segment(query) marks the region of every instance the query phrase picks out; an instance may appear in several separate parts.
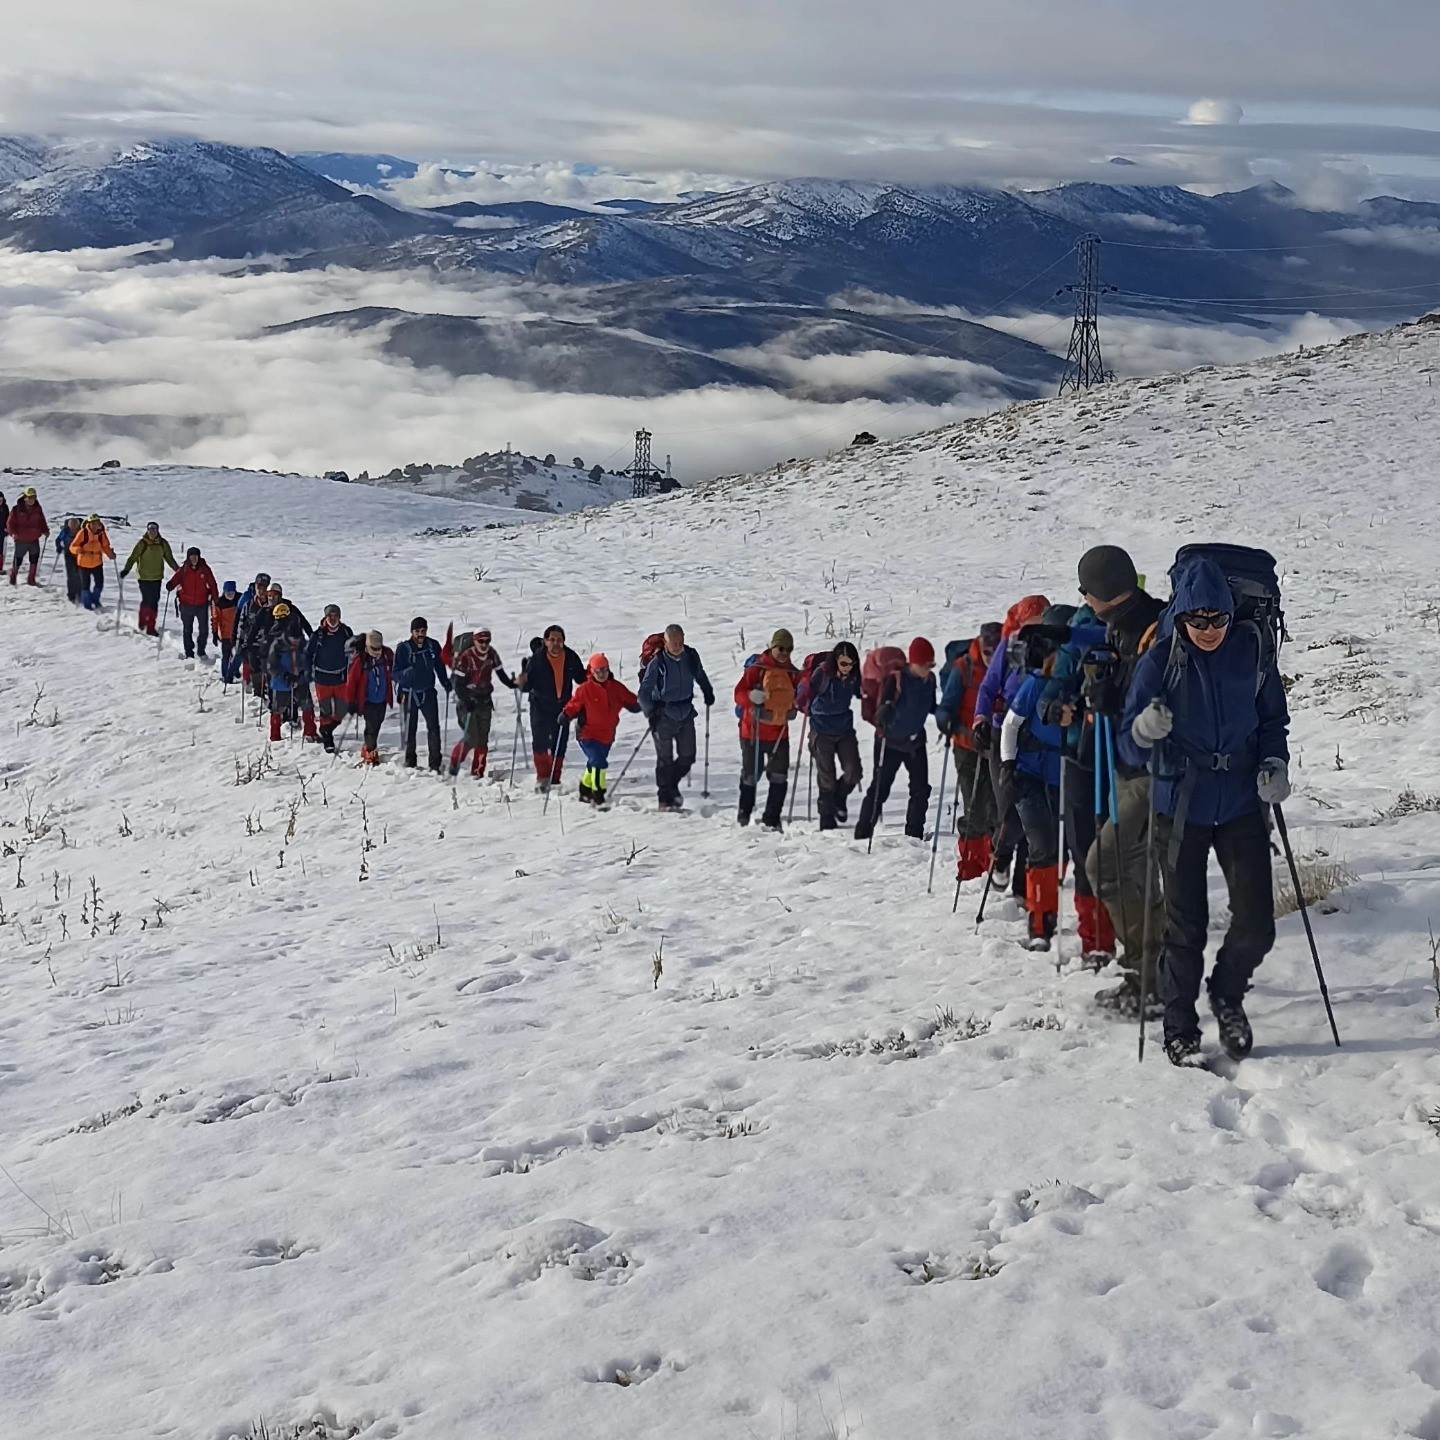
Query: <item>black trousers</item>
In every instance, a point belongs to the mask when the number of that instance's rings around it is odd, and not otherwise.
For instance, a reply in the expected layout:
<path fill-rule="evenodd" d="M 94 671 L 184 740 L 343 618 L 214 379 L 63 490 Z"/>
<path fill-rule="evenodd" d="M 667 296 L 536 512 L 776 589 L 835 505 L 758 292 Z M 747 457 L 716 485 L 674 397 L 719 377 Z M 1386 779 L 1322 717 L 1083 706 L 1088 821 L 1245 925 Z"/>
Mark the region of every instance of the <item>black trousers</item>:
<path fill-rule="evenodd" d="M 71 603 L 79 604 L 82 589 L 82 582 L 80 568 L 75 558 L 68 550 L 62 552 L 65 569 L 67 596 Z"/>
<path fill-rule="evenodd" d="M 928 779 L 928 754 L 922 738 L 913 750 L 900 748 L 876 737 L 871 784 L 863 800 L 855 832 L 855 839 L 866 840 L 871 836 L 900 769 L 905 768 L 909 775 L 909 796 L 906 813 L 905 834 L 913 838 L 923 838 L 931 791 Z"/>
<path fill-rule="evenodd" d="M 757 768 L 769 779 L 769 787 L 762 822 L 768 826 L 779 827 L 782 818 L 784 802 L 788 789 L 789 764 L 789 736 L 788 729 L 772 742 L 742 738 L 738 817 L 742 823 L 748 823 L 757 798 Z"/>
<path fill-rule="evenodd" d="M 406 766 L 413 767 L 417 764 L 418 725 L 422 713 L 426 722 L 429 769 L 438 771 L 441 767 L 441 742 L 437 691 L 432 690 L 421 694 L 409 693 L 406 700 L 404 737 Z"/>
<path fill-rule="evenodd" d="M 198 637 L 198 654 L 201 659 L 206 658 L 206 648 L 209 637 L 209 604 L 193 605 L 180 604 L 180 612 L 182 617 L 184 654 L 188 658 L 195 656 L 197 652 L 196 642 Z"/>
<path fill-rule="evenodd" d="M 1268 826 L 1264 809 L 1259 809 L 1220 826 L 1186 825 L 1174 864 L 1165 871 L 1165 937 L 1160 980 L 1165 1036 L 1199 1034 L 1197 1001 L 1203 976 L 1209 914 L 1207 887 L 1209 855 L 1214 851 L 1227 884 L 1231 919 L 1208 983 L 1211 993 L 1238 1002 L 1248 990 L 1253 974 L 1273 946 L 1276 937 Z M 1156 843 L 1161 855 L 1168 858 L 1174 822 L 1158 816 Z"/>
<path fill-rule="evenodd" d="M 993 848 L 995 862 L 1003 867 L 1012 863 L 1011 894 L 1022 901 L 1027 891 L 1028 845 L 1018 811 L 1014 803 L 1013 785 L 1003 777 L 999 755 L 999 744 L 996 738 L 987 757 L 996 807 L 997 820 Z"/>
<path fill-rule="evenodd" d="M 656 757 L 656 782 L 659 801 L 677 804 L 681 803 L 680 784 L 693 767 L 697 754 L 696 724 L 694 715 L 676 720 L 660 713 L 655 721 L 653 732 Z"/>
<path fill-rule="evenodd" d="M 850 793 L 859 788 L 863 774 L 857 736 L 853 730 L 837 735 L 818 732 L 812 729 L 810 733 L 810 749 L 815 761 L 819 826 L 821 830 L 838 829 L 839 813 Z"/>

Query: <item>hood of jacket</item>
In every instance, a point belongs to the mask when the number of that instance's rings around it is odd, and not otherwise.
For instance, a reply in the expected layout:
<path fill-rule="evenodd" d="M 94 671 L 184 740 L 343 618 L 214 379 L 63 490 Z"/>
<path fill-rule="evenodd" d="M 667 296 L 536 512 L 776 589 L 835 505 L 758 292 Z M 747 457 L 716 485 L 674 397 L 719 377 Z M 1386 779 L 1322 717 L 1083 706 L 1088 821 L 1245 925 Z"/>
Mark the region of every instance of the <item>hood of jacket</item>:
<path fill-rule="evenodd" d="M 1050 603 L 1044 595 L 1036 594 L 1025 597 L 1010 607 L 1002 629 L 1002 638 L 1008 638 L 1016 634 L 1024 625 L 1038 621 L 1048 607 Z"/>
<path fill-rule="evenodd" d="M 1173 614 L 1177 616 L 1196 611 L 1213 611 L 1234 614 L 1234 603 L 1229 584 L 1219 566 L 1211 559 L 1201 556 L 1187 563 L 1175 576 L 1171 606 Z"/>

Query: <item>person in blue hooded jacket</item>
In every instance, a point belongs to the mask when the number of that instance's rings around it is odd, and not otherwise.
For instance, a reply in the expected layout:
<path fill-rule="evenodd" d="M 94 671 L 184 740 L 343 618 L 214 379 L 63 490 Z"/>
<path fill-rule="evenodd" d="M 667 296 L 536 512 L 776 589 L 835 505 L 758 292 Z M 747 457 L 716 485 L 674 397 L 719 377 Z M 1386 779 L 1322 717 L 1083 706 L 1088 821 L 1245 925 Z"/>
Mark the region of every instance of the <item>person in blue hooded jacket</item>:
<path fill-rule="evenodd" d="M 1208 925 L 1207 871 L 1212 849 L 1227 883 L 1231 920 L 1207 986 L 1223 1049 L 1235 1059 L 1248 1054 L 1253 1041 L 1242 999 L 1275 938 L 1267 809 L 1289 797 L 1288 707 L 1278 667 L 1262 667 L 1259 640 L 1247 626 L 1233 629 L 1234 603 L 1224 572 L 1210 558 L 1198 557 L 1177 572 L 1168 616 L 1173 617 L 1174 636 L 1162 638 L 1139 662 L 1127 699 L 1118 742 L 1122 755 L 1133 765 L 1149 765 L 1156 746 L 1154 799 L 1165 880 L 1165 934 L 1160 979 L 1166 1054 L 1175 1065 L 1197 1064 L 1200 1051 L 1199 998 Z"/>
<path fill-rule="evenodd" d="M 439 774 L 441 768 L 441 735 L 438 705 L 437 686 L 450 693 L 452 685 L 439 643 L 428 637 L 428 622 L 423 616 L 412 618 L 409 638 L 396 646 L 393 672 L 394 686 L 404 708 L 404 763 L 407 768 L 416 768 L 419 718 L 423 715 L 426 723 L 428 756 L 428 769 Z"/>
<path fill-rule="evenodd" d="M 901 767 L 909 774 L 909 791 L 904 830 L 909 838 L 923 839 L 931 789 L 928 778 L 926 724 L 937 706 L 934 645 L 926 638 L 916 636 L 909 646 L 906 666 L 887 680 L 876 711 L 874 753 L 871 783 L 863 799 L 854 833 L 855 840 L 869 840 Z"/>
<path fill-rule="evenodd" d="M 715 704 L 714 691 L 697 651 L 686 643 L 684 630 L 678 623 L 666 626 L 663 646 L 645 667 L 638 690 L 638 700 L 652 732 L 656 757 L 656 782 L 659 808 L 666 811 L 684 808 L 679 784 L 692 769 L 697 757 L 695 690 L 699 688 L 707 710 Z"/>
<path fill-rule="evenodd" d="M 818 663 L 802 683 L 804 708 L 808 716 L 809 746 L 815 765 L 817 784 L 817 807 L 820 831 L 830 831 L 848 823 L 848 796 L 862 784 L 863 772 L 852 707 L 861 694 L 861 664 L 858 649 L 848 640 L 840 640 L 826 658 Z"/>

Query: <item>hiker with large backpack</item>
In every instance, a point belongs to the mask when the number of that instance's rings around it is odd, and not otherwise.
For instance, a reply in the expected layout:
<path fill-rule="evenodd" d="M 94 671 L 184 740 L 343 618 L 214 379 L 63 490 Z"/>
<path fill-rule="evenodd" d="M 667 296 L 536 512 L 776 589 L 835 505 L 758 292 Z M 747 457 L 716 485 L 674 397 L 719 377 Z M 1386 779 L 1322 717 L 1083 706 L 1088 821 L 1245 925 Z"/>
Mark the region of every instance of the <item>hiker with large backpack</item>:
<path fill-rule="evenodd" d="M 453 688 L 442 656 L 440 644 L 428 636 L 428 621 L 423 617 L 417 616 L 412 619 L 409 638 L 396 647 L 394 662 L 394 683 L 401 700 L 404 717 L 405 768 L 416 768 L 419 720 L 423 714 L 426 724 L 428 769 L 438 773 L 441 769 L 441 742 L 438 687 L 449 691 Z"/>
<path fill-rule="evenodd" d="M 1101 999 L 1123 1013 L 1134 1013 L 1139 1005 L 1142 970 L 1157 963 L 1164 926 L 1162 893 L 1149 857 L 1150 774 L 1143 763 L 1136 764 L 1115 741 L 1130 687 L 1142 653 L 1166 605 L 1144 590 L 1131 556 L 1117 545 L 1094 546 L 1081 557 L 1077 569 L 1080 592 L 1106 630 L 1104 649 L 1093 651 L 1085 686 L 1085 705 L 1097 735 L 1096 761 L 1102 768 L 1102 822 L 1085 864 L 1088 883 L 1104 904 L 1120 943 L 1121 986 Z"/>
<path fill-rule="evenodd" d="M 343 622 L 340 605 L 332 603 L 326 605 L 321 624 L 313 630 L 307 643 L 307 659 L 314 688 L 320 742 L 327 752 L 334 753 L 334 732 L 342 722 L 347 708 L 346 692 L 349 671 L 354 651 L 354 631 Z"/>
<path fill-rule="evenodd" d="M 1157 628 L 1155 643 L 1137 664 L 1120 728 L 1119 747 L 1126 761 L 1153 774 L 1154 838 L 1164 874 L 1165 930 L 1160 979 L 1166 1055 L 1175 1065 L 1199 1064 L 1201 1041 L 1197 1009 L 1208 930 L 1208 861 L 1213 849 L 1227 884 L 1231 920 L 1207 985 L 1224 1052 L 1238 1060 L 1250 1052 L 1253 1034 L 1242 1003 L 1254 972 L 1274 945 L 1275 927 L 1267 810 L 1289 798 L 1288 706 L 1276 656 L 1284 629 L 1273 557 L 1232 546 L 1193 546 L 1182 549 L 1171 572 L 1172 598 Z"/>
<path fill-rule="evenodd" d="M 856 647 L 848 640 L 840 640 L 831 651 L 807 656 L 797 691 L 797 708 L 808 717 L 810 750 L 815 766 L 819 828 L 825 832 L 848 823 L 847 804 L 849 795 L 859 788 L 863 774 L 852 706 L 861 696 L 861 661 Z"/>
<path fill-rule="evenodd" d="M 564 628 L 552 623 L 540 638 L 531 639 L 531 655 L 523 662 L 515 686 L 528 696 L 533 760 L 536 772 L 537 790 L 547 791 L 561 780 L 567 727 L 562 712 L 573 696 L 575 687 L 584 683 L 586 676 L 585 668 L 578 654 L 567 645 Z"/>
<path fill-rule="evenodd" d="M 579 799 L 583 802 L 603 807 L 606 799 L 609 753 L 614 743 L 620 714 L 624 712 L 639 713 L 641 708 L 638 697 L 611 674 L 607 656 L 597 652 L 589 659 L 586 679 L 577 687 L 562 713 L 567 721 L 580 720 L 576 736 L 588 763 L 579 784 Z"/>
<path fill-rule="evenodd" d="M 936 708 L 935 652 L 930 640 L 916 636 L 905 653 L 894 647 L 883 647 L 867 656 L 862 672 L 862 717 L 871 720 L 876 729 L 871 783 L 863 799 L 854 833 L 856 840 L 870 840 L 900 768 L 909 774 L 909 793 L 904 830 L 907 837 L 923 839 L 931 789 L 928 776 L 926 723 Z"/>
<path fill-rule="evenodd" d="M 792 662 L 794 643 L 791 632 L 783 628 L 775 630 L 765 652 L 749 657 L 734 692 L 739 728 L 741 763 L 737 820 L 742 826 L 750 824 L 762 773 L 770 780 L 761 824 L 778 832 L 782 827 L 784 801 L 788 788 L 790 756 L 789 722 L 796 713 L 796 686 L 800 676 Z"/>
<path fill-rule="evenodd" d="M 173 574 L 166 588 L 176 592 L 183 626 L 183 651 L 186 659 L 196 658 L 198 641 L 198 659 L 207 659 L 207 640 L 210 634 L 211 606 L 220 593 L 213 573 L 198 547 L 187 548 L 185 561 Z"/>
<path fill-rule="evenodd" d="M 997 820 L 994 795 L 987 758 L 977 745 L 974 730 L 980 688 L 1001 638 L 1001 622 L 986 622 L 973 640 L 952 643 L 946 647 L 947 663 L 941 674 L 941 697 L 936 712 L 936 725 L 941 734 L 950 737 L 956 768 L 957 794 L 963 798 L 963 808 L 957 818 L 957 878 L 960 882 L 981 877 L 989 871 L 992 860 L 992 842 Z"/>
<path fill-rule="evenodd" d="M 38 568 L 41 542 L 49 536 L 48 524 L 34 487 L 27 487 L 10 510 L 4 524 L 5 532 L 13 542 L 9 582 L 14 587 L 22 564 L 28 562 L 27 585 L 38 585 Z"/>
<path fill-rule="evenodd" d="M 986 756 L 995 801 L 997 821 L 992 842 L 992 859 L 986 882 L 986 893 L 1009 883 L 1012 896 L 1023 906 L 1026 895 L 1026 844 L 1024 830 L 1014 799 L 1008 773 L 1002 771 L 996 734 L 1009 704 L 1025 678 L 1022 649 L 1011 650 L 1010 643 L 1023 626 L 1038 622 L 1050 603 L 1043 594 L 1028 595 L 1011 606 L 1002 625 L 1001 636 L 977 693 L 973 734 L 977 748 Z"/>
<path fill-rule="evenodd" d="M 77 560 L 70 548 L 72 542 L 79 533 L 83 523 L 78 516 L 68 516 L 56 537 L 56 551 L 63 561 L 65 570 L 67 598 L 73 605 L 81 604 L 81 576 Z"/>
<path fill-rule="evenodd" d="M 1027 844 L 1026 905 L 1028 920 L 1028 949 L 1048 952 L 1055 934 L 1059 903 L 1059 831 L 1061 808 L 1060 789 L 1066 742 L 1065 730 L 1045 718 L 1041 701 L 1057 650 L 1067 640 L 1076 606 L 1049 606 L 1038 622 L 1024 626 L 1009 642 L 1026 676 L 1010 701 L 1001 728 L 999 753 L 1024 829 Z"/>
<path fill-rule="evenodd" d="M 679 785 L 693 767 L 697 756 L 695 691 L 698 686 L 707 711 L 715 702 L 714 690 L 696 650 L 686 644 L 684 629 L 678 624 L 669 624 L 661 635 L 648 636 L 641 648 L 641 678 L 638 691 L 639 704 L 651 728 L 655 746 L 658 801 L 660 810 L 680 810 L 683 804 Z"/>
<path fill-rule="evenodd" d="M 268 586 L 254 591 L 238 625 L 236 647 L 243 660 L 243 672 L 255 697 L 264 702 L 268 689 L 268 658 L 270 646 L 274 636 L 274 606 L 282 600 Z"/>
<path fill-rule="evenodd" d="M 472 774 L 476 779 L 485 777 L 494 709 L 493 684 L 497 678 L 510 689 L 515 689 L 515 681 L 506 671 L 492 644 L 491 630 L 481 629 L 464 633 L 453 643 L 451 677 L 460 736 L 450 755 L 450 776 L 455 778 L 467 754 L 473 751 Z"/>
<path fill-rule="evenodd" d="M 277 743 L 281 738 L 282 720 L 294 724 L 298 718 L 302 721 L 304 739 L 311 742 L 317 739 L 314 703 L 310 680 L 311 675 L 305 637 L 288 604 L 281 599 L 272 608 L 273 635 L 267 659 L 270 701 L 270 740 Z"/>
<path fill-rule="evenodd" d="M 360 760 L 362 764 L 371 766 L 380 764 L 379 737 L 386 716 L 394 701 L 393 675 L 394 667 L 394 652 L 383 643 L 383 635 L 378 629 L 367 632 L 363 648 L 353 656 L 347 680 L 347 702 L 350 713 L 363 718 L 363 736 Z"/>
<path fill-rule="evenodd" d="M 235 580 L 226 580 L 216 598 L 212 601 L 210 619 L 212 641 L 220 646 L 220 670 L 222 681 L 228 685 L 234 678 L 234 663 L 236 616 L 239 600 Z"/>
<path fill-rule="evenodd" d="M 168 540 L 161 534 L 158 522 L 150 521 L 133 549 L 119 575 L 122 580 L 134 569 L 137 573 L 140 593 L 137 621 L 138 629 L 145 634 L 156 637 L 162 585 L 165 579 L 166 565 L 172 572 L 179 568 Z"/>

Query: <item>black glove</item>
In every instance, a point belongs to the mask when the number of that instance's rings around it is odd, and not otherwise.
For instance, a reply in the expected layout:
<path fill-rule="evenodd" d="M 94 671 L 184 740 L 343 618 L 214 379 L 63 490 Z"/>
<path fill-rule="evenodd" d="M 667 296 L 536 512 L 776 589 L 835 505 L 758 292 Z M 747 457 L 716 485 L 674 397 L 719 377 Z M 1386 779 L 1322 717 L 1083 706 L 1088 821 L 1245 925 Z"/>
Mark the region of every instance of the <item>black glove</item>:
<path fill-rule="evenodd" d="M 956 718 L 943 712 L 936 712 L 934 719 L 937 731 L 943 736 L 948 736 L 953 732 Z"/>
<path fill-rule="evenodd" d="M 1001 784 L 1007 787 L 1013 784 L 1017 766 L 1017 762 L 1013 760 L 1001 761 L 999 772 Z"/>
<path fill-rule="evenodd" d="M 895 712 L 895 707 L 893 703 L 887 702 L 880 705 L 876 710 L 875 728 L 883 732 L 888 729 L 894 718 Z"/>
<path fill-rule="evenodd" d="M 972 729 L 972 737 L 977 751 L 984 753 L 989 751 L 993 740 L 993 725 L 989 718 L 980 717 L 976 719 Z"/>

